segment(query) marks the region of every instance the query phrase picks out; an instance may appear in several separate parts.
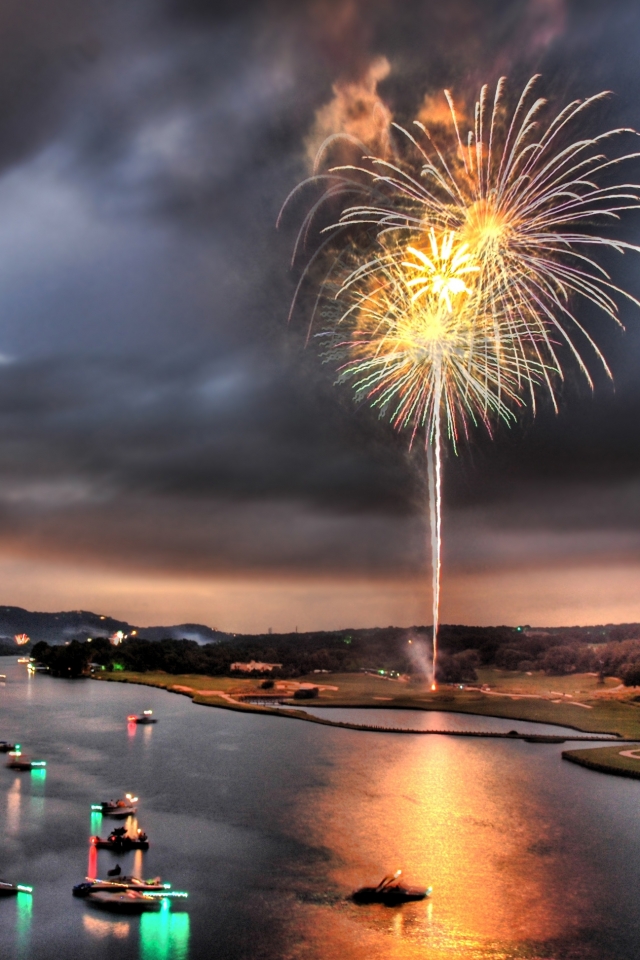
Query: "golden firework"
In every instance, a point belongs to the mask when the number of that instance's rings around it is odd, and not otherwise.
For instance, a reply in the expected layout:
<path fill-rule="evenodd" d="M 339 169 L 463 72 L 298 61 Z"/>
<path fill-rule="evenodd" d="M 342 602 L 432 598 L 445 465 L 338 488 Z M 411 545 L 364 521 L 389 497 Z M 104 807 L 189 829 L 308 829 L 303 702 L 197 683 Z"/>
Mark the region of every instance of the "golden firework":
<path fill-rule="evenodd" d="M 505 102 L 506 80 L 499 80 L 492 103 L 485 85 L 475 106 L 473 127 L 463 137 L 453 97 L 446 91 L 451 121 L 448 130 L 440 129 L 438 140 L 418 121 L 415 134 L 396 126 L 404 152 L 396 158 L 368 157 L 365 164 L 338 167 L 331 171 L 344 192 L 362 195 L 368 183 L 369 193 L 364 204 L 347 204 L 333 231 L 356 225 L 372 228 L 379 237 L 392 238 L 399 246 L 427 244 L 434 231 L 450 232 L 478 265 L 476 283 L 488 307 L 506 319 L 519 354 L 519 381 L 534 405 L 538 370 L 545 369 L 543 381 L 555 406 L 554 375 L 563 378 L 560 344 L 564 344 L 591 385 L 592 381 L 582 351 L 587 344 L 610 375 L 606 360 L 579 317 L 581 305 L 590 304 L 619 324 L 618 300 L 621 296 L 639 305 L 637 300 L 617 285 L 593 255 L 594 248 L 638 252 L 638 247 L 599 230 L 598 226 L 617 221 L 623 211 L 640 206 L 640 186 L 616 180 L 618 165 L 640 157 L 636 152 L 608 157 L 602 152 L 606 143 L 636 131 L 620 127 L 591 137 L 580 136 L 586 113 L 608 95 L 603 92 L 584 101 L 575 100 L 556 114 L 548 115 L 548 103 L 534 94 L 538 77 L 531 78 L 510 115 Z"/>
<path fill-rule="evenodd" d="M 428 456 L 432 542 L 434 677 L 438 627 L 441 526 L 441 425 L 455 446 L 461 424 L 510 417 L 525 398 L 535 407 L 537 390 L 542 384 L 556 406 L 554 379 L 563 377 L 563 353 L 571 355 L 591 384 L 583 349 L 587 344 L 609 374 L 604 356 L 579 317 L 581 305 L 590 305 L 618 324 L 618 298 L 639 302 L 614 283 L 594 252 L 640 250 L 597 226 L 615 223 L 625 210 L 640 208 L 640 185 L 617 180 L 620 164 L 640 157 L 636 152 L 605 156 L 604 145 L 634 131 L 622 127 L 594 136 L 583 136 L 584 115 L 607 94 L 574 101 L 556 114 L 548 114 L 548 103 L 534 93 L 538 77 L 533 77 L 510 113 L 505 98 L 506 80 L 500 79 L 491 103 L 487 86 L 481 89 L 467 136 L 463 136 L 452 96 L 445 90 L 451 118 L 448 129 L 439 129 L 437 139 L 418 121 L 415 134 L 395 124 L 398 135 L 394 156 L 365 156 L 359 163 L 331 168 L 306 182 L 324 185 L 325 191 L 305 216 L 293 257 L 297 256 L 322 211 L 340 202 L 342 215 L 323 231 L 324 238 L 302 274 L 301 285 L 315 263 L 327 262 L 317 302 L 329 304 L 331 353 L 338 359 L 341 379 L 350 381 L 358 398 L 368 400 L 399 429 L 424 430 Z"/>

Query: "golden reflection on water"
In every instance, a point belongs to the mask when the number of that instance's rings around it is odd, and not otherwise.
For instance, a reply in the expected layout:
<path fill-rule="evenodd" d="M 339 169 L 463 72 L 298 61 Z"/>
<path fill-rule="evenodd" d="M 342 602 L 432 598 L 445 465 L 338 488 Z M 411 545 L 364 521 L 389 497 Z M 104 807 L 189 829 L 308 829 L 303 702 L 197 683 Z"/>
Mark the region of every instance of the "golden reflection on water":
<path fill-rule="evenodd" d="M 139 878 L 144 878 L 143 869 L 143 851 L 139 849 L 134 852 L 134 858 L 133 862 L 132 875 Z"/>
<path fill-rule="evenodd" d="M 20 824 L 20 820 L 21 800 L 22 796 L 21 791 L 21 781 L 20 777 L 15 777 L 13 784 L 7 793 L 7 808 L 6 831 L 10 834 L 14 834 L 18 832 Z"/>
<path fill-rule="evenodd" d="M 372 737 L 358 743 L 355 734 L 339 742 L 327 785 L 304 792 L 296 825 L 302 839 L 331 852 L 331 867 L 323 882 L 337 892 L 333 907 L 308 907 L 307 939 L 298 956 L 347 959 L 448 960 L 453 957 L 480 960 L 538 956 L 531 945 L 565 937 L 583 924 L 582 905 L 594 902 L 590 892 L 573 877 L 570 892 L 562 854 L 554 842 L 554 823 L 528 778 L 522 778 L 524 760 L 486 741 L 461 741 L 443 737 L 413 738 Z M 343 899 L 355 887 L 377 884 L 382 876 L 400 868 L 408 885 L 433 886 L 432 900 L 391 909 L 378 904 L 359 908 Z"/>
<path fill-rule="evenodd" d="M 102 939 L 112 936 L 118 939 L 126 939 L 130 931 L 130 923 L 123 921 L 109 921 L 98 918 L 85 913 L 83 917 L 83 927 L 88 933 L 97 938 Z"/>

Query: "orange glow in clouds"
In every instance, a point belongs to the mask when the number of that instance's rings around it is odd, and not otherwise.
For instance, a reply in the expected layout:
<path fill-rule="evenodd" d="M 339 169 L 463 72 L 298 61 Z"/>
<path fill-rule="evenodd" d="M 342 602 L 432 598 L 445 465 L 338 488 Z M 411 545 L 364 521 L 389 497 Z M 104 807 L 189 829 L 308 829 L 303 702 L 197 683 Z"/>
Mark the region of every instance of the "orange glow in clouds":
<path fill-rule="evenodd" d="M 6 597 L 19 606 L 35 610 L 108 609 L 110 615 L 141 625 L 199 622 L 232 632 L 261 633 L 272 625 L 274 632 L 295 630 L 356 628 L 393 624 L 399 626 L 423 625 L 431 594 L 421 573 L 396 577 L 336 576 L 252 575 L 194 577 L 106 569 L 85 561 L 74 564 L 0 553 L 0 576 Z M 526 567 L 513 563 L 507 568 L 485 564 L 482 570 L 447 569 L 444 579 L 443 622 L 482 625 L 531 623 L 540 626 L 579 625 L 640 622 L 640 561 L 627 557 L 586 564 L 582 558 L 568 556 L 560 566 L 544 562 Z"/>

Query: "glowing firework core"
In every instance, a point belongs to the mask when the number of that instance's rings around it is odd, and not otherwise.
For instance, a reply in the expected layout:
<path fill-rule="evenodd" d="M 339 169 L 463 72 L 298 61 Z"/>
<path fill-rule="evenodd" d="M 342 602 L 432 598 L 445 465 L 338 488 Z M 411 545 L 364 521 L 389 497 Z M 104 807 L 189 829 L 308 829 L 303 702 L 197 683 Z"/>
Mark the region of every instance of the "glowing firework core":
<path fill-rule="evenodd" d="M 435 294 L 439 300 L 444 302 L 450 314 L 453 310 L 452 299 L 462 294 L 472 294 L 464 279 L 466 275 L 480 272 L 480 267 L 472 262 L 472 256 L 467 253 L 468 244 L 454 246 L 455 236 L 453 232 L 446 233 L 439 244 L 434 230 L 430 229 L 429 236 L 431 247 L 431 257 L 410 245 L 406 251 L 417 259 L 418 263 L 403 261 L 402 266 L 414 271 L 418 271 L 418 275 L 407 281 L 408 288 L 418 288 L 413 296 L 414 301 L 426 294 Z"/>
<path fill-rule="evenodd" d="M 461 238 L 480 255 L 485 254 L 493 255 L 508 243 L 512 227 L 508 216 L 496 209 L 491 200 L 487 199 L 480 199 L 471 204 L 466 212 L 466 218 L 460 232 Z"/>

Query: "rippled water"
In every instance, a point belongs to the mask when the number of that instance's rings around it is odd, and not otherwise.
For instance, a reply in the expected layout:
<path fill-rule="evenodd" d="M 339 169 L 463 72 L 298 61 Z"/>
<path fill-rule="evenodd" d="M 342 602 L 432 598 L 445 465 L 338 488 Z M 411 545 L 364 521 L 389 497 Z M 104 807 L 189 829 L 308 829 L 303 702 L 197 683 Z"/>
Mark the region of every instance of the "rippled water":
<path fill-rule="evenodd" d="M 15 773 L 0 766 L 0 809 L 4 814 L 0 876 L 34 885 L 34 895 L 0 900 L 0 945 L 3 959 L 209 960 L 215 958 L 342 960 L 553 958 L 559 960 L 635 960 L 640 954 L 640 782 L 598 775 L 560 760 L 561 746 L 505 741 L 360 733 L 280 718 L 194 706 L 188 699 L 143 687 L 27 676 L 22 666 L 1 664 L 9 679 L 0 690 L 0 739 L 19 739 L 26 752 L 47 760 L 46 773 Z M 72 897 L 71 886 L 96 869 L 101 876 L 118 860 L 125 871 L 162 876 L 191 897 L 142 918 L 109 916 Z M 150 851 L 116 858 L 107 850 L 90 859 L 87 836 L 110 825 L 91 820 L 90 804 L 130 790 L 140 796 L 139 821 L 151 839 Z M 400 867 L 409 882 L 434 885 L 432 901 L 391 909 L 376 905 L 357 907 L 345 898 L 351 890 Z M 543 731 L 540 725 L 439 714 L 401 715 L 402 724 Z M 160 720 L 156 726 L 128 729 L 125 715 L 151 707 Z M 368 711 L 365 720 L 386 725 L 390 711 Z"/>

